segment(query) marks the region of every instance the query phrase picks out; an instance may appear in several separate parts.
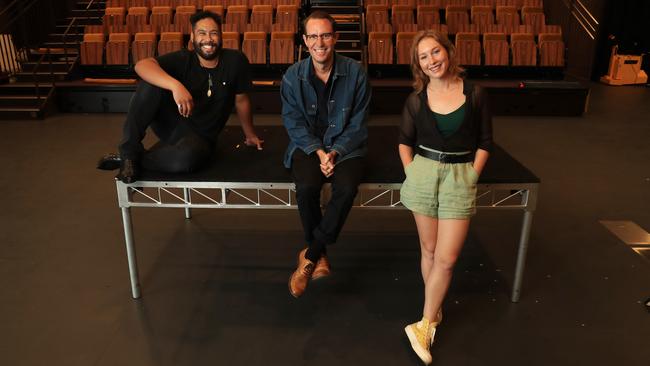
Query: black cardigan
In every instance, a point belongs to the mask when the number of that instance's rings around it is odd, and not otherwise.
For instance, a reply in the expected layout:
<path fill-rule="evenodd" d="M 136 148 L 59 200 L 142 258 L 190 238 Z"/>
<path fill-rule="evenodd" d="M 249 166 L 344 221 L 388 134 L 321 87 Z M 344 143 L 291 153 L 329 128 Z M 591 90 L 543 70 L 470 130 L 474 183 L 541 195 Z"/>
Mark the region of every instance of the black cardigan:
<path fill-rule="evenodd" d="M 437 121 L 434 114 L 429 110 L 426 89 L 419 93 L 413 92 L 407 99 L 403 111 L 403 116 L 400 128 L 399 143 L 415 148 L 420 145 L 443 152 L 455 152 L 470 151 L 475 152 L 478 148 L 488 151 L 492 150 L 492 120 L 485 91 L 481 87 L 475 86 L 463 80 L 463 92 L 466 96 L 466 111 L 464 120 L 456 132 L 446 138 L 441 135 L 436 125 Z"/>

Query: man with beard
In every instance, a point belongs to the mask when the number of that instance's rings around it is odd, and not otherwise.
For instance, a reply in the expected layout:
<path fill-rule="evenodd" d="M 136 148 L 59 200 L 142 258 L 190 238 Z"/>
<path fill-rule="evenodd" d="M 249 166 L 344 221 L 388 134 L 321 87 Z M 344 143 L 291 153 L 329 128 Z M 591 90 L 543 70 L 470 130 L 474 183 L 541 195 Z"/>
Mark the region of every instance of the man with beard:
<path fill-rule="evenodd" d="M 136 64 L 135 71 L 142 79 L 131 101 L 124 129 L 124 137 L 119 146 L 120 155 L 111 162 L 121 161 L 119 179 L 126 183 L 131 183 L 137 180 L 140 166 L 150 170 L 175 173 L 188 172 L 196 169 L 210 157 L 217 136 L 225 124 L 234 105 L 245 135 L 245 144 L 261 150 L 263 141 L 256 134 L 253 127 L 250 99 L 246 93 L 251 87 L 249 63 L 245 55 L 236 50 L 222 48 L 221 29 L 221 20 L 219 16 L 207 11 L 200 11 L 191 17 L 192 30 L 190 41 L 193 46 L 193 51 L 185 49 L 153 58 L 142 60 Z M 160 140 L 148 150 L 144 149 L 141 142 L 149 125 Z"/>
<path fill-rule="evenodd" d="M 326 255 L 326 246 L 335 243 L 350 210 L 363 174 L 363 157 L 366 152 L 367 128 L 366 124 L 370 94 L 366 73 L 358 62 L 336 53 L 334 49 L 338 36 L 335 29 L 335 20 L 326 12 L 316 11 L 305 19 L 303 40 L 309 52 L 309 57 L 291 66 L 285 74 L 281 85 L 282 119 L 291 140 L 283 162 L 290 170 L 296 186 L 296 197 L 307 246 L 298 253 L 298 267 L 289 278 L 290 294 L 297 298 L 303 294 L 310 280 L 324 277 L 330 274 L 330 267 Z M 320 198 L 321 187 L 326 182 L 330 182 L 332 187 L 331 199 L 321 213 Z"/>

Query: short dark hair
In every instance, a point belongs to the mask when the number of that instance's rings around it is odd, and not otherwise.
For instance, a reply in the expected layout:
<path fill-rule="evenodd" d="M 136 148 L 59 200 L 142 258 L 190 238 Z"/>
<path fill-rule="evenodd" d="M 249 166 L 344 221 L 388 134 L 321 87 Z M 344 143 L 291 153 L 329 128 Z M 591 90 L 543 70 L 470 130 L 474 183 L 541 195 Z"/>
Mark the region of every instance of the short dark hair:
<path fill-rule="evenodd" d="M 320 10 L 315 10 L 317 11 L 312 12 L 308 17 L 304 19 L 303 24 L 303 33 L 306 33 L 306 24 L 307 24 L 309 20 L 316 19 L 323 19 L 327 20 L 331 23 L 333 32 L 336 32 L 336 22 L 334 18 L 328 13 L 324 11 Z"/>
<path fill-rule="evenodd" d="M 222 22 L 221 17 L 217 14 L 210 11 L 198 11 L 190 17 L 190 21 L 192 28 L 192 30 L 194 30 L 197 22 L 204 19 L 209 18 L 210 18 L 215 21 L 215 22 L 218 26 L 220 32 L 222 28 Z"/>

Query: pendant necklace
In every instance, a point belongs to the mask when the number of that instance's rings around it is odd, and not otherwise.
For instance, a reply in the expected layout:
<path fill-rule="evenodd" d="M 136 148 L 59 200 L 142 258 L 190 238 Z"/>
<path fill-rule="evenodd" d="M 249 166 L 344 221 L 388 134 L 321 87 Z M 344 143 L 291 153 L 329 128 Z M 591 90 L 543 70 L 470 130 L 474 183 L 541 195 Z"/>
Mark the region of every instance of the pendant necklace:
<path fill-rule="evenodd" d="M 211 97 L 212 93 L 213 82 L 212 81 L 211 73 L 208 70 L 209 82 L 208 80 L 208 85 L 207 96 L 210 97 Z"/>

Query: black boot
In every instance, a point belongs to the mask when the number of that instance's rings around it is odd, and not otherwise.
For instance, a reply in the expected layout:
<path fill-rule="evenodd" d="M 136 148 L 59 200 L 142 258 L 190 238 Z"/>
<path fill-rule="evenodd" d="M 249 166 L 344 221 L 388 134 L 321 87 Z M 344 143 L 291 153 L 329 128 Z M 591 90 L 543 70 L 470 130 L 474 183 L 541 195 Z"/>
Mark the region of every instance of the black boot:
<path fill-rule="evenodd" d="M 120 168 L 122 160 L 119 154 L 110 153 L 104 156 L 98 161 L 97 165 L 97 169 L 104 170 L 115 170 Z"/>
<path fill-rule="evenodd" d="M 139 171 L 137 162 L 131 159 L 124 159 L 120 167 L 120 171 L 117 177 L 123 182 L 129 184 L 137 181 Z"/>

